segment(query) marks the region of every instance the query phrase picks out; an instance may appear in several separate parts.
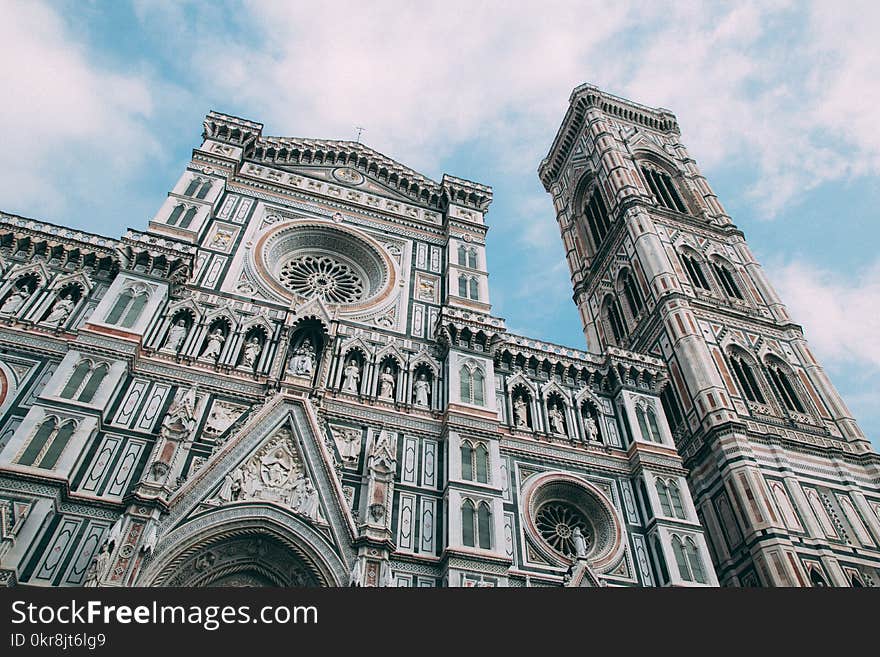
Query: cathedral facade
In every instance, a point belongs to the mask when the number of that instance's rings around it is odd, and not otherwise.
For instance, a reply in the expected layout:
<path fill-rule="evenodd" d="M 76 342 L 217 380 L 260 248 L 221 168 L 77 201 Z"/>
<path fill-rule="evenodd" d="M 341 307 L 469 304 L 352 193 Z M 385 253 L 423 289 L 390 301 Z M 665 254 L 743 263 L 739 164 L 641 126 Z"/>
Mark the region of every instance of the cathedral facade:
<path fill-rule="evenodd" d="M 357 142 L 264 136 L 259 123 L 211 112 L 184 172 L 147 226 L 109 238 L 0 213 L 0 581 L 11 586 L 873 586 L 880 577 L 880 462 L 680 140 L 675 116 L 583 86 L 573 92 L 566 117 L 538 175 L 553 199 L 589 351 L 513 334 L 492 311 L 485 244 L 491 188 L 448 175 L 436 182 Z"/>

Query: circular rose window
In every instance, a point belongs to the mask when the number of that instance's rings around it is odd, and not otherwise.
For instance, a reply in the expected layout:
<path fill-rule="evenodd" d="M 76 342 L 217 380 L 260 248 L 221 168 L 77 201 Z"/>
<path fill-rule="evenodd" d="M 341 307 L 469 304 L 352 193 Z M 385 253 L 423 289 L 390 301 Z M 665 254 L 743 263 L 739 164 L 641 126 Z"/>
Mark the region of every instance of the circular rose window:
<path fill-rule="evenodd" d="M 355 308 L 364 307 L 378 302 L 387 297 L 393 287 L 395 275 L 394 265 L 383 249 L 366 236 L 335 225 L 300 222 L 290 222 L 277 227 L 261 238 L 255 250 L 256 264 L 269 284 L 286 296 L 294 295 L 306 299 L 319 297 L 326 303 Z"/>
<path fill-rule="evenodd" d="M 534 545 L 546 557 L 554 562 L 571 563 L 576 557 L 575 536 L 577 528 L 583 536 L 586 544 L 586 558 L 592 568 L 598 571 L 611 567 L 619 560 L 624 547 L 622 536 L 621 523 L 613 506 L 604 493 L 594 486 L 571 474 L 551 472 L 532 476 L 526 482 L 523 493 L 526 529 Z"/>

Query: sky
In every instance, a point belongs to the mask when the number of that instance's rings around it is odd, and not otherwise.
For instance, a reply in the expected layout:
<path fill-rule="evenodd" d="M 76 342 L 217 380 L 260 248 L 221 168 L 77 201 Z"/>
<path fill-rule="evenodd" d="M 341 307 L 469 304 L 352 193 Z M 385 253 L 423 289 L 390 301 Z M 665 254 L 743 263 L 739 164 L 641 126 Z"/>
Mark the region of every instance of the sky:
<path fill-rule="evenodd" d="M 880 74 L 876 26 L 880 21 L 880 2 L 783 1 L 721 3 L 673 2 L 367 2 L 167 2 L 155 0 L 0 0 L 0 86 L 3 90 L 0 210 L 113 236 L 147 225 L 199 143 L 204 115 L 211 109 L 264 123 L 264 134 L 351 140 L 362 125 L 362 142 L 438 181 L 444 172 L 493 186 L 495 199 L 489 213 L 488 257 L 494 314 L 505 318 L 511 331 L 575 347 L 584 347 L 552 206 L 535 173 L 564 115 L 571 90 L 584 81 L 649 106 L 670 108 L 678 117 L 683 140 L 760 261 L 865 432 L 880 447 L 880 264 L 876 207 L 880 204 Z"/>

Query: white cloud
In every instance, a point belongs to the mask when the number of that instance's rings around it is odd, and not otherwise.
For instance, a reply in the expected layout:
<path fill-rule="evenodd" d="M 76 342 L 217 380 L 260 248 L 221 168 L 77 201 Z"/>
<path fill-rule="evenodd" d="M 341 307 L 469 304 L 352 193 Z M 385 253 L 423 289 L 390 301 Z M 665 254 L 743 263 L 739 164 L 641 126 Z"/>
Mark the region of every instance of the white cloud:
<path fill-rule="evenodd" d="M 146 82 L 137 76 L 102 71 L 91 62 L 85 48 L 69 34 L 59 16 L 41 2 L 4 2 L 0 33 L 5 55 L 0 60 L 0 84 L 3 88 L 4 102 L 0 104 L 0 122 L 4 127 L 3 147 L 0 151 L 0 166 L 4 172 L 0 182 L 1 208 L 47 219 L 62 213 L 73 203 L 103 189 L 110 188 L 147 158 L 159 152 L 159 146 L 144 128 L 143 120 L 152 113 L 152 96 Z"/>

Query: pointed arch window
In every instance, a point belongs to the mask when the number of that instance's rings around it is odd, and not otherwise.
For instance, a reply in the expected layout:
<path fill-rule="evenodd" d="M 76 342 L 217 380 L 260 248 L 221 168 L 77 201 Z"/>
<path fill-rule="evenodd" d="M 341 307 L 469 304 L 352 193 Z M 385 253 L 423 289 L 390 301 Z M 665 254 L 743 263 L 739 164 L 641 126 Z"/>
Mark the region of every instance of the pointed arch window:
<path fill-rule="evenodd" d="M 85 403 L 91 403 L 96 393 L 107 374 L 109 369 L 107 365 L 103 363 L 95 367 L 79 395 L 78 400 Z"/>
<path fill-rule="evenodd" d="M 753 402 L 762 404 L 766 403 L 765 399 L 758 384 L 751 366 L 744 358 L 736 355 L 730 355 L 729 360 L 730 364 L 742 392 L 747 400 Z"/>
<path fill-rule="evenodd" d="M 166 222 L 169 226 L 175 226 L 183 213 L 186 209 L 184 205 L 180 204 L 173 209 Z"/>
<path fill-rule="evenodd" d="M 479 443 L 475 450 L 475 469 L 476 481 L 479 483 L 489 483 L 488 473 L 489 453 L 487 448 L 483 443 Z"/>
<path fill-rule="evenodd" d="M 202 200 L 206 198 L 212 186 L 212 182 L 209 180 L 203 182 L 197 194 L 196 193 L 196 198 Z"/>
<path fill-rule="evenodd" d="M 473 480 L 474 471 L 474 452 L 473 447 L 470 442 L 465 441 L 461 443 L 460 451 L 461 453 L 461 466 L 462 478 L 466 480 Z"/>
<path fill-rule="evenodd" d="M 473 300 L 479 300 L 479 294 L 478 281 L 472 277 L 469 282 L 469 286 L 470 298 Z"/>
<path fill-rule="evenodd" d="M 86 360 L 82 360 L 75 367 L 71 376 L 62 390 L 59 396 L 66 399 L 73 399 L 80 390 L 86 377 L 91 370 L 92 364 Z"/>
<path fill-rule="evenodd" d="M 678 536 L 673 536 L 672 543 L 673 550 L 681 579 L 687 581 L 702 583 L 706 583 L 705 573 L 698 549 L 691 536 L 684 539 Z"/>
<path fill-rule="evenodd" d="M 677 211 L 681 213 L 686 213 L 686 209 L 676 189 L 670 176 L 667 174 L 648 167 L 641 167 L 641 170 L 652 193 L 658 204 L 667 209 Z"/>
<path fill-rule="evenodd" d="M 656 490 L 660 501 L 662 511 L 665 516 L 673 516 L 672 509 L 669 499 L 669 493 L 667 484 L 661 479 L 657 479 L 655 483 Z"/>
<path fill-rule="evenodd" d="M 584 208 L 584 214 L 595 248 L 599 248 L 610 228 L 610 223 L 606 207 L 597 186 L 593 191 L 588 200 Z"/>
<path fill-rule="evenodd" d="M 458 254 L 458 264 L 462 266 L 467 266 L 467 249 L 464 245 L 460 245 L 457 252 Z"/>
<path fill-rule="evenodd" d="M 199 188 L 203 182 L 198 178 L 193 178 L 189 183 L 184 193 L 185 196 L 193 196 Z"/>
<path fill-rule="evenodd" d="M 621 276 L 621 286 L 627 301 L 632 317 L 636 317 L 640 314 L 644 307 L 644 300 L 640 289 L 631 272 L 627 271 Z"/>
<path fill-rule="evenodd" d="M 488 504 L 483 500 L 475 505 L 469 498 L 462 503 L 461 511 L 462 523 L 462 544 L 469 547 L 478 547 L 482 549 L 491 549 L 491 512 Z"/>
<path fill-rule="evenodd" d="M 636 414 L 641 434 L 644 440 L 652 442 L 662 443 L 662 439 L 655 411 L 651 406 L 645 403 L 636 404 Z"/>
<path fill-rule="evenodd" d="M 486 502 L 481 502 L 478 507 L 477 512 L 478 537 L 479 547 L 483 549 L 491 549 L 491 530 L 490 526 L 491 520 L 491 514 L 489 506 Z"/>
<path fill-rule="evenodd" d="M 459 296 L 464 298 L 468 298 L 468 277 L 463 274 L 459 276 L 458 282 Z"/>
<path fill-rule="evenodd" d="M 700 262 L 694 256 L 684 253 L 680 257 L 687 273 L 689 279 L 692 285 L 699 288 L 711 292 L 711 288 L 701 266 Z"/>
<path fill-rule="evenodd" d="M 615 346 L 623 344 L 627 334 L 625 322 L 624 324 L 618 301 L 615 297 L 609 295 L 606 299 L 604 312 L 606 321 L 610 329 Z"/>
<path fill-rule="evenodd" d="M 465 500 L 462 505 L 461 510 L 462 534 L 462 544 L 469 547 L 475 547 L 475 537 L 476 533 L 475 529 L 476 511 L 473 502 L 469 500 Z"/>
<path fill-rule="evenodd" d="M 475 248 L 471 248 L 468 253 L 468 261 L 467 265 L 471 268 L 476 270 L 478 268 L 477 259 L 477 252 Z"/>
<path fill-rule="evenodd" d="M 57 421 L 53 416 L 43 421 L 28 445 L 18 460 L 21 465 L 50 469 L 54 467 L 76 428 L 75 421 L 69 420 L 59 427 Z"/>
<path fill-rule="evenodd" d="M 481 369 L 477 366 L 462 365 L 459 371 L 460 379 L 460 397 L 462 402 L 483 406 L 485 403 L 485 377 Z"/>
<path fill-rule="evenodd" d="M 672 515 L 677 518 L 682 519 L 687 519 L 684 509 L 680 490 L 678 484 L 674 481 L 669 481 L 667 488 L 672 508 Z"/>
<path fill-rule="evenodd" d="M 782 401 L 787 410 L 791 412 L 806 413 L 805 409 L 787 373 L 779 366 L 771 362 L 767 364 L 767 372 L 777 394 Z"/>
<path fill-rule="evenodd" d="M 117 324 L 125 328 L 130 328 L 134 326 L 140 317 L 147 302 L 149 294 L 145 288 L 138 288 L 128 287 L 117 298 L 113 306 L 107 316 L 105 322 L 109 324 Z"/>
<path fill-rule="evenodd" d="M 182 219 L 180 225 L 181 228 L 189 228 L 191 224 L 197 213 L 197 208 L 193 207 L 187 210 Z"/>
<path fill-rule="evenodd" d="M 715 275 L 728 297 L 744 300 L 744 298 L 735 279 L 733 274 L 727 266 L 713 260 L 712 265 Z"/>
<path fill-rule="evenodd" d="M 106 363 L 100 363 L 95 367 L 91 361 L 83 360 L 77 364 L 59 396 L 63 398 L 87 403 L 91 402 L 108 372 L 109 368 Z"/>

